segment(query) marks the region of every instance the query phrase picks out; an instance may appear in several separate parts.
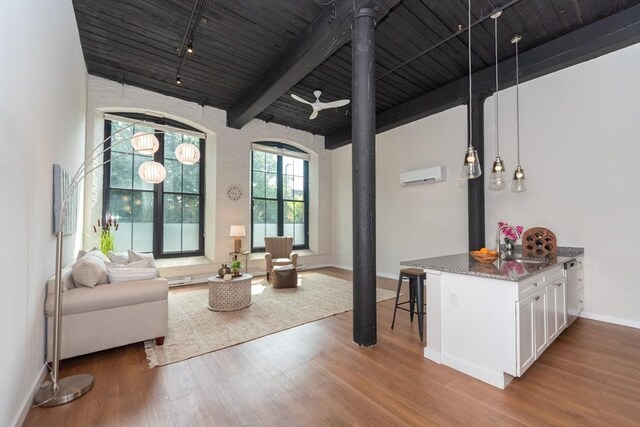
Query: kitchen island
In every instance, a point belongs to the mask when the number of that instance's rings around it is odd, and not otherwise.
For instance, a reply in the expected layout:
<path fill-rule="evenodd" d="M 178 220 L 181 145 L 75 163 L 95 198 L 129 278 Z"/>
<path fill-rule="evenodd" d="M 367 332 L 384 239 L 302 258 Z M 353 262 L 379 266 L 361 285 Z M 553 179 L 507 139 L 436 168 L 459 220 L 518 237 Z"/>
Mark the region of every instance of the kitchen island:
<path fill-rule="evenodd" d="M 563 255 L 549 259 L 498 261 L 488 264 L 477 262 L 467 253 L 401 262 L 401 265 L 422 268 L 427 272 L 426 291 L 426 329 L 427 337 L 424 356 L 431 360 L 448 366 L 503 389 L 517 376 L 522 376 L 526 370 L 567 326 L 566 287 L 564 263 L 581 254 L 581 249 L 559 252 Z"/>

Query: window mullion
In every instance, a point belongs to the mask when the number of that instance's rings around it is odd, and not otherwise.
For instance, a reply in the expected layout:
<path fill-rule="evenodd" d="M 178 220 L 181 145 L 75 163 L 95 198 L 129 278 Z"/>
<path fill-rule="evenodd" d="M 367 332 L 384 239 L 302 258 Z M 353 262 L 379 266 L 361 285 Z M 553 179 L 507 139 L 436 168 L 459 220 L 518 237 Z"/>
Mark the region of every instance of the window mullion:
<path fill-rule="evenodd" d="M 283 160 L 282 156 L 277 156 L 277 201 L 278 223 L 277 227 L 278 229 L 278 236 L 282 236 L 284 233 L 284 213 L 283 190 Z"/>
<path fill-rule="evenodd" d="M 163 252 L 162 246 L 164 229 L 163 224 L 164 181 L 154 186 L 154 200 L 153 223 L 153 253 L 155 258 L 159 258 Z M 164 165 L 164 132 L 162 132 L 157 134 L 159 142 L 159 149 L 154 155 L 154 161 L 158 162 Z"/>

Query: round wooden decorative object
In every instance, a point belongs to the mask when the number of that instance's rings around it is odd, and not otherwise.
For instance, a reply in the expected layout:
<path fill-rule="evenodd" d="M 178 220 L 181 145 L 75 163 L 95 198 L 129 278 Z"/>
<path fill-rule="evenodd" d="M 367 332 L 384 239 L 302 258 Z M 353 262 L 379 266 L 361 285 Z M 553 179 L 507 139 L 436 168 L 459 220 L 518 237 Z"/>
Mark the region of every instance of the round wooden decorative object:
<path fill-rule="evenodd" d="M 555 234 L 551 231 L 543 227 L 533 227 L 525 231 L 522 236 L 522 252 L 524 257 L 534 257 L 538 258 L 543 257 L 552 257 L 557 256 L 557 242 Z"/>

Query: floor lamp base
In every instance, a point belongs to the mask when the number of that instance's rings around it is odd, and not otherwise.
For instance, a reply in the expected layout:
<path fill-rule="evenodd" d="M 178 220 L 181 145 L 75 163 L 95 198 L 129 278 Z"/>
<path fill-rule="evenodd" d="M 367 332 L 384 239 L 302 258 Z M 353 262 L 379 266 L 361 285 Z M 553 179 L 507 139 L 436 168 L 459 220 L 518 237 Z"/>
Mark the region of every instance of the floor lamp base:
<path fill-rule="evenodd" d="M 92 388 L 94 380 L 93 375 L 83 374 L 63 378 L 58 381 L 58 389 L 56 394 L 51 381 L 47 381 L 43 383 L 34 398 L 34 404 L 38 406 L 47 407 L 55 406 L 70 402 L 86 393 Z"/>

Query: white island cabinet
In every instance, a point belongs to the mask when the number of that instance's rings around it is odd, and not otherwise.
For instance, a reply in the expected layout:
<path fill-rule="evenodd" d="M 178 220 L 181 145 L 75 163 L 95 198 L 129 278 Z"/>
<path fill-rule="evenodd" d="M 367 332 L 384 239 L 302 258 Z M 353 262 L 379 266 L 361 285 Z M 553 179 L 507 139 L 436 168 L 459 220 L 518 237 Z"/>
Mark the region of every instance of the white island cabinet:
<path fill-rule="evenodd" d="M 421 266 L 427 271 L 426 292 L 427 315 L 425 357 L 438 363 L 446 365 L 502 389 L 506 387 L 514 377 L 522 375 L 567 326 L 566 298 L 566 280 L 562 263 L 571 258 L 560 257 L 548 264 L 515 262 L 487 264 L 478 264 L 465 254 L 430 259 L 403 262 L 402 265 Z"/>

